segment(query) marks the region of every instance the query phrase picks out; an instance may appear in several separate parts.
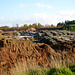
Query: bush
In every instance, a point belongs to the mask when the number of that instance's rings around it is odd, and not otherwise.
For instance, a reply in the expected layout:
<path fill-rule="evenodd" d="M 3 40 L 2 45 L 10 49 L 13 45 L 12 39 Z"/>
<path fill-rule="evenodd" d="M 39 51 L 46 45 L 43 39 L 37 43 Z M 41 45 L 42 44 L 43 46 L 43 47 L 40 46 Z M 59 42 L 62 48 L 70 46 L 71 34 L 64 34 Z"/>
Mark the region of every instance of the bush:
<path fill-rule="evenodd" d="M 75 72 L 75 65 L 70 65 L 69 67 L 72 72 Z"/>
<path fill-rule="evenodd" d="M 64 68 L 60 71 L 65 75 L 72 75 L 72 71 L 68 68 Z"/>
<path fill-rule="evenodd" d="M 50 69 L 50 70 L 47 75 L 72 75 L 72 71 L 68 68 L 63 68 L 59 69 L 57 68 L 54 68 Z"/>
<path fill-rule="evenodd" d="M 59 75 L 60 74 L 60 70 L 56 68 L 51 68 L 48 72 L 48 74 L 46 75 Z"/>

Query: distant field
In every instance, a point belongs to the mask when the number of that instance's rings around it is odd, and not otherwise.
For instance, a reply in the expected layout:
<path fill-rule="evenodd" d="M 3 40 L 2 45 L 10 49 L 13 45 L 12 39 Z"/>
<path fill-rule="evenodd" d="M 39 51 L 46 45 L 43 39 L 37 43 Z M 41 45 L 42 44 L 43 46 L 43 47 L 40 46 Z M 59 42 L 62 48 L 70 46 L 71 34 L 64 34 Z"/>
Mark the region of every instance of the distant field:
<path fill-rule="evenodd" d="M 71 24 L 68 26 L 75 26 L 75 24 Z"/>
<path fill-rule="evenodd" d="M 71 24 L 69 25 L 65 25 L 63 28 L 63 30 L 68 30 L 75 31 L 75 24 Z"/>

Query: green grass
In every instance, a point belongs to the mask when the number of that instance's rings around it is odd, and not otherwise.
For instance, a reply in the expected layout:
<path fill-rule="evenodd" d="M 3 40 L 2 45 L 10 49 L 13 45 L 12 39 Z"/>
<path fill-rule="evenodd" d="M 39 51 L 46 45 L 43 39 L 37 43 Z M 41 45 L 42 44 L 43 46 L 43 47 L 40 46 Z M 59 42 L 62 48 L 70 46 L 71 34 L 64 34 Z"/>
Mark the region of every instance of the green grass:
<path fill-rule="evenodd" d="M 68 68 L 60 68 L 62 69 L 57 68 L 54 68 L 50 69 L 49 73 L 46 75 L 73 75 L 72 71 Z"/>
<path fill-rule="evenodd" d="M 68 30 L 75 31 L 75 24 L 69 24 L 71 25 L 67 25 L 63 26 L 63 30 Z"/>
<path fill-rule="evenodd" d="M 37 69 L 33 70 L 35 69 L 31 69 L 27 72 L 29 72 L 28 75 L 74 75 L 75 73 L 73 72 L 68 68 L 59 68 L 61 69 L 57 68 L 52 68 L 50 69 L 45 69 L 35 70 Z"/>
<path fill-rule="evenodd" d="M 70 65 L 69 67 L 73 73 L 74 71 L 75 73 L 75 65 Z"/>
<path fill-rule="evenodd" d="M 52 68 L 50 69 L 31 69 L 25 70 L 27 69 L 16 70 L 12 73 L 10 74 L 13 75 L 75 75 L 75 72 L 73 72 L 68 68 L 60 68 L 62 69 L 56 68 Z M 7 75 L 9 74 L 5 74 L 3 75 Z"/>
<path fill-rule="evenodd" d="M 73 75 L 75 75 L 75 72 L 73 72 Z"/>
<path fill-rule="evenodd" d="M 70 70 L 74 73 L 72 74 L 75 75 L 75 65 L 71 65 L 69 66 Z"/>
<path fill-rule="evenodd" d="M 75 26 L 75 24 L 71 24 L 68 26 Z"/>
<path fill-rule="evenodd" d="M 26 64 L 24 63 L 20 64 L 22 63 L 18 63 L 18 66 L 16 63 L 14 68 L 13 66 L 11 69 L 11 75 L 75 75 L 75 65 L 71 65 L 67 67 L 56 68 L 54 67 L 50 69 L 45 69 L 47 68 L 43 69 L 38 69 L 32 68 L 28 68 Z M 8 75 L 10 74 L 6 74 L 3 72 L 4 74 L 1 75 Z"/>
<path fill-rule="evenodd" d="M 62 69 L 56 68 L 53 68 L 49 69 L 30 69 L 26 71 L 27 70 L 23 71 L 19 71 L 15 73 L 15 72 L 11 75 L 74 75 L 75 73 L 75 72 L 73 72 L 68 68 L 60 68 Z"/>

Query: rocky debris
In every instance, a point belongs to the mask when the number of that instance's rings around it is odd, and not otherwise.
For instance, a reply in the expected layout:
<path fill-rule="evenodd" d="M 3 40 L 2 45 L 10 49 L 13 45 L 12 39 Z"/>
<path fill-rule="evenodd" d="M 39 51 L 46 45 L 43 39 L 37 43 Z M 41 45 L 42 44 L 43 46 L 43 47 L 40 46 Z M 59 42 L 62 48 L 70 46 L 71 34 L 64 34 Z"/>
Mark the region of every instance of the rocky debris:
<path fill-rule="evenodd" d="M 30 28 L 26 30 L 27 32 L 32 31 L 36 31 L 36 29 L 32 27 L 33 28 Z"/>
<path fill-rule="evenodd" d="M 13 64 L 20 62 L 25 61 L 27 66 L 29 67 L 36 68 L 50 68 L 54 66 L 59 67 L 62 65 L 75 64 L 75 45 L 70 46 L 72 45 L 69 45 L 69 46 L 66 44 L 65 43 L 62 47 L 61 45 L 62 49 L 62 50 L 60 49 L 59 51 L 58 46 L 55 45 L 55 50 L 53 49 L 48 45 L 44 43 L 39 43 L 35 44 L 37 43 L 32 43 L 28 40 L 15 40 L 14 42 L 14 40 L 9 42 L 2 48 L 0 48 L 0 69 L 7 69 L 9 70 L 12 66 L 16 66 Z M 66 51 L 63 49 L 67 49 Z"/>
<path fill-rule="evenodd" d="M 49 30 L 51 31 L 48 30 L 46 31 L 42 31 L 38 32 L 38 37 L 37 35 L 39 41 L 40 39 L 40 42 L 45 43 L 51 45 L 60 44 L 69 43 L 73 43 L 71 42 L 75 41 L 75 32 L 63 30 L 53 30 L 55 31 Z"/>

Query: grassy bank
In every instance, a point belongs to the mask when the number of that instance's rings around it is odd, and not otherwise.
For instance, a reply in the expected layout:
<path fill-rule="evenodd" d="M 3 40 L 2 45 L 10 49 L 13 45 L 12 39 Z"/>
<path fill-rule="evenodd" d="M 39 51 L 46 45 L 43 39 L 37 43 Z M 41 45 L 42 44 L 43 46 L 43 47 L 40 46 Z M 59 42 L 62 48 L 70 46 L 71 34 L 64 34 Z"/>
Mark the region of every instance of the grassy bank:
<path fill-rule="evenodd" d="M 34 69 L 30 68 L 28 68 L 26 64 L 22 63 L 23 64 L 19 63 L 18 62 L 18 66 L 16 63 L 15 67 L 11 68 L 10 72 L 9 73 L 7 72 L 8 73 L 4 72 L 3 71 L 2 75 L 75 75 L 75 65 L 70 66 L 66 67 L 56 68 L 54 67 L 50 69 L 45 69 L 47 68 L 41 69 L 32 68 Z"/>
<path fill-rule="evenodd" d="M 12 75 L 75 75 L 75 72 L 73 71 L 75 68 L 75 66 L 71 66 L 71 68 L 67 67 L 69 68 L 65 67 L 67 68 L 57 68 L 45 69 L 30 69 L 23 71 L 24 70 L 21 71 L 12 73 Z M 72 69 L 72 67 L 73 67 L 73 68 Z"/>

